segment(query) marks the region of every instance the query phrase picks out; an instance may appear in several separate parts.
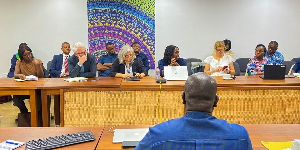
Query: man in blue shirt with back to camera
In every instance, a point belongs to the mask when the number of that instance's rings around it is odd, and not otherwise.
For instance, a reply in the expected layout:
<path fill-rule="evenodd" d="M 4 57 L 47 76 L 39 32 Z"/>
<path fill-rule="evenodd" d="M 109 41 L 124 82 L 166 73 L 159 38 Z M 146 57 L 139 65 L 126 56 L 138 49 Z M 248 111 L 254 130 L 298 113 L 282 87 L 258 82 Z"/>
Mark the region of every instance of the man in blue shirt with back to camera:
<path fill-rule="evenodd" d="M 283 65 L 284 62 L 284 58 L 282 54 L 281 53 L 277 51 L 278 47 L 278 43 L 275 41 L 271 41 L 268 46 L 268 50 L 264 57 L 268 59 L 267 64 L 268 65 Z"/>
<path fill-rule="evenodd" d="M 109 42 L 107 44 L 106 42 L 106 46 L 107 54 L 106 55 L 102 55 L 98 60 L 97 69 L 99 71 L 98 76 L 101 77 L 110 77 L 110 73 L 112 65 L 112 64 L 117 57 L 118 56 L 115 51 L 115 45 L 113 43 Z"/>
<path fill-rule="evenodd" d="M 142 52 L 140 52 L 141 47 L 139 43 L 138 42 L 134 42 L 131 46 L 134 50 L 134 52 L 136 56 L 136 58 L 137 58 L 141 61 L 142 61 L 143 64 L 145 68 L 146 72 L 146 76 L 148 75 L 149 65 L 148 57 Z"/>
<path fill-rule="evenodd" d="M 237 124 L 231 124 L 224 120 L 218 119 L 212 115 L 214 107 L 217 107 L 217 103 L 219 99 L 216 94 L 217 90 L 217 84 L 214 78 L 205 73 L 197 73 L 188 77 L 188 78 L 185 84 L 185 89 L 182 94 L 183 104 L 185 104 L 186 111 L 186 115 L 180 118 L 170 120 L 149 128 L 149 131 L 134 150 L 166 149 L 170 150 L 181 149 L 195 150 L 202 149 L 210 149 L 225 150 L 229 149 L 236 150 L 252 150 L 252 145 L 247 130 L 243 127 Z"/>
<path fill-rule="evenodd" d="M 297 61 L 292 69 L 292 73 L 300 73 L 300 58 L 298 58 Z"/>

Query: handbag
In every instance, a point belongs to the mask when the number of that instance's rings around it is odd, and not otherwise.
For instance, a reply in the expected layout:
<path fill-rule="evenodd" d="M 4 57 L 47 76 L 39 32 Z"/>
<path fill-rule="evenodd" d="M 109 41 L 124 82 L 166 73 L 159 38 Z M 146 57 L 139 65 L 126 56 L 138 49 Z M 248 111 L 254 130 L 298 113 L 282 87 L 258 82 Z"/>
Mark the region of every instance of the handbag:
<path fill-rule="evenodd" d="M 18 116 L 18 127 L 31 127 L 31 121 L 30 112 L 25 112 L 27 113 L 19 113 Z"/>

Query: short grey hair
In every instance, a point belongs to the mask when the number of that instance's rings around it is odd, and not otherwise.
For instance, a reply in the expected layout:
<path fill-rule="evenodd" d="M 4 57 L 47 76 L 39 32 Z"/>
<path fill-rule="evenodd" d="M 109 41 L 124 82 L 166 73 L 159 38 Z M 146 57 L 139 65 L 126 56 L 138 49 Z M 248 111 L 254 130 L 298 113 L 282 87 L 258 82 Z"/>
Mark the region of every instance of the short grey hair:
<path fill-rule="evenodd" d="M 77 49 L 80 47 L 84 47 L 85 49 L 85 45 L 83 43 L 79 42 L 78 42 L 74 44 L 72 49 L 74 53 L 77 53 Z"/>
<path fill-rule="evenodd" d="M 132 52 L 132 58 L 131 62 L 133 63 L 133 62 L 136 57 L 133 49 L 130 45 L 126 44 L 127 45 L 124 45 L 121 49 L 118 54 L 119 64 L 125 63 L 124 62 L 125 55 L 129 52 Z"/>

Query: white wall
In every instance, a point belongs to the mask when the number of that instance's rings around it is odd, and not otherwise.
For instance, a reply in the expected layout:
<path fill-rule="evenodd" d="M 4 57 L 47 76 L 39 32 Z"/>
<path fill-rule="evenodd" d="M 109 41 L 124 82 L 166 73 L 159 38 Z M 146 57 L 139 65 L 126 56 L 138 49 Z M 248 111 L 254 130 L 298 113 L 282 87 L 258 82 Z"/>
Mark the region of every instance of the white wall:
<path fill-rule="evenodd" d="M 0 52 L 2 55 L 0 69 L 0 73 L 7 73 L 10 67 L 10 60 L 13 54 L 17 53 L 18 45 L 22 42 L 26 42 L 33 51 L 35 57 L 40 59 L 44 62 L 44 66 L 46 67 L 46 63 L 52 59 L 53 55 L 61 53 L 61 43 L 68 42 L 72 45 L 76 42 L 81 41 L 87 46 L 88 45 L 87 2 L 84 0 L 0 0 Z"/>
<path fill-rule="evenodd" d="M 286 60 L 290 60 L 295 57 L 300 57 L 299 45 L 300 36 L 300 1 L 298 0 L 156 0 L 156 60 L 163 58 L 163 53 L 166 46 L 170 44 L 178 45 L 181 57 L 186 58 L 199 58 L 203 60 L 212 53 L 214 44 L 218 40 L 230 39 L 232 42 L 232 49 L 235 54 L 235 58 L 244 57 L 253 57 L 256 45 L 261 43 L 267 46 L 271 40 L 276 40 L 279 44 L 278 50 L 283 54 Z"/>
<path fill-rule="evenodd" d="M 157 60 L 162 58 L 165 47 L 170 44 L 176 45 L 180 48 L 181 58 L 195 57 L 204 59 L 212 53 L 215 41 L 227 38 L 232 41 L 232 49 L 235 53 L 235 58 L 244 57 L 253 57 L 255 46 L 260 43 L 268 45 L 269 41 L 274 40 L 279 41 L 279 50 L 284 55 L 286 60 L 290 60 L 295 57 L 299 57 L 298 42 L 300 39 L 300 17 L 299 0 L 193 0 L 156 0 L 156 56 Z M 2 55 L 0 69 L 0 73 L 7 73 L 10 66 L 10 60 L 13 54 L 17 53 L 18 45 L 22 42 L 27 42 L 32 49 L 36 58 L 40 58 L 45 63 L 52 59 L 53 55 L 60 53 L 61 43 L 65 41 L 70 42 L 71 45 L 78 41 L 88 44 L 87 13 L 86 0 L 0 0 L 0 52 Z"/>

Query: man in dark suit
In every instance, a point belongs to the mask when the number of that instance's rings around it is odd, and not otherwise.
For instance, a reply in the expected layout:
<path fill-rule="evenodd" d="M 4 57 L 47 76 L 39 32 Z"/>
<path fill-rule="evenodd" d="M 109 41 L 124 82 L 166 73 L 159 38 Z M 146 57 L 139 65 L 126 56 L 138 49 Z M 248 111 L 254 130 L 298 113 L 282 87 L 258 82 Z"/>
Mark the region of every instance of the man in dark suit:
<path fill-rule="evenodd" d="M 58 55 L 54 55 L 49 72 L 51 77 L 53 78 L 57 78 L 67 76 L 69 75 L 68 66 L 68 61 L 70 50 L 70 44 L 68 42 L 64 42 L 63 44 L 62 42 L 62 47 L 61 49 L 63 53 Z"/>
<path fill-rule="evenodd" d="M 76 42 L 73 47 L 74 55 L 73 55 L 68 59 L 68 63 L 69 69 L 68 67 L 70 77 L 88 77 L 86 78 L 96 77 L 96 72 L 97 70 L 96 63 L 94 55 L 87 53 L 86 49 L 83 43 L 79 42 Z"/>

